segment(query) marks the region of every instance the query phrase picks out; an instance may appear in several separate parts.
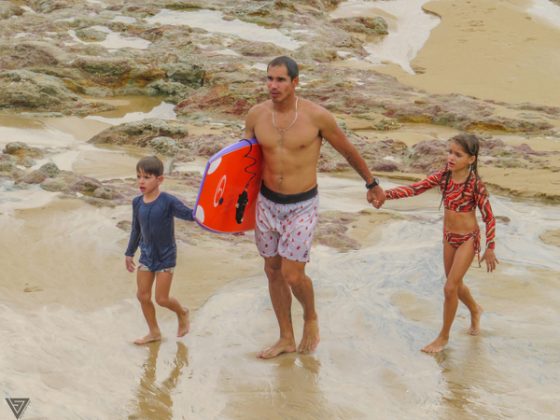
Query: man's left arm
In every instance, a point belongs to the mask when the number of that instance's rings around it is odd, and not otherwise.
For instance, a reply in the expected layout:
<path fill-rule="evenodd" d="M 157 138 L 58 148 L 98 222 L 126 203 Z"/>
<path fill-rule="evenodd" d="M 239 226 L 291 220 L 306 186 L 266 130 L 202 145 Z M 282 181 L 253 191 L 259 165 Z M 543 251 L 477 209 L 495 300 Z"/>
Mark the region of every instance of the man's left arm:
<path fill-rule="evenodd" d="M 338 125 L 333 115 L 325 110 L 321 110 L 323 111 L 319 117 L 320 123 L 320 130 L 322 137 L 328 141 L 338 153 L 340 153 L 354 169 L 366 182 L 366 186 L 370 186 L 367 190 L 367 201 L 373 204 L 374 208 L 380 208 L 383 204 L 385 200 L 385 194 L 382 188 L 377 184 L 377 180 L 373 175 L 369 169 L 366 162 Z"/>

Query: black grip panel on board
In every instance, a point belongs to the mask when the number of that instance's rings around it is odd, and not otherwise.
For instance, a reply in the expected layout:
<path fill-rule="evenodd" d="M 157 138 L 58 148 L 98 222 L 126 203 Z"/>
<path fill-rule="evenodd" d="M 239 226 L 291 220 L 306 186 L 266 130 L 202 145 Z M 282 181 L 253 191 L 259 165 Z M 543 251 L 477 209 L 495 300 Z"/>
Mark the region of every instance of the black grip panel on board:
<path fill-rule="evenodd" d="M 244 190 L 239 196 L 237 201 L 236 208 L 236 221 L 238 224 L 242 224 L 245 209 L 248 202 L 248 195 L 246 190 Z"/>

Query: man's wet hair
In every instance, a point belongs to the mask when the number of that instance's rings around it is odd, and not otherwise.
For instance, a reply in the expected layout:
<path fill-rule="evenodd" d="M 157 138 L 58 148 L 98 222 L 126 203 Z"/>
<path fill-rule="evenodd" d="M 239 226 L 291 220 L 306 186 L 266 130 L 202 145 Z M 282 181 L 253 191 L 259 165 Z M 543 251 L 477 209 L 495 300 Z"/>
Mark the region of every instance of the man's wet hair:
<path fill-rule="evenodd" d="M 269 63 L 267 67 L 267 72 L 270 67 L 285 66 L 287 70 L 289 76 L 291 80 L 299 76 L 299 69 L 297 64 L 292 58 L 285 56 L 280 56 L 275 58 Z"/>
<path fill-rule="evenodd" d="M 149 175 L 153 175 L 157 177 L 163 175 L 164 169 L 163 163 L 160 159 L 155 156 L 148 156 L 139 160 L 136 166 L 137 173 L 143 172 L 145 174 Z"/>

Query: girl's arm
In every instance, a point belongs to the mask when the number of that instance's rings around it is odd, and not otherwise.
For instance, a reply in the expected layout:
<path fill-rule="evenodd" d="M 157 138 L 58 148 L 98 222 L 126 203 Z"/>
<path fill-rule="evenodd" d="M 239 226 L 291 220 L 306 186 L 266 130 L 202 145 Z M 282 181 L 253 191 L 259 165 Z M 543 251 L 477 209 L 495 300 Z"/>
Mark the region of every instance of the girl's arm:
<path fill-rule="evenodd" d="M 476 198 L 477 205 L 480 211 L 483 220 L 486 226 L 486 249 L 495 249 L 495 228 L 496 222 L 491 206 L 489 199 L 489 195 L 483 183 L 479 181 L 478 190 L 478 194 Z"/>
<path fill-rule="evenodd" d="M 476 198 L 477 205 L 481 213 L 484 222 L 486 226 L 486 249 L 482 258 L 481 261 L 485 261 L 488 272 L 492 272 L 496 267 L 499 262 L 494 253 L 495 245 L 495 229 L 496 221 L 492 211 L 487 190 L 482 182 L 479 182 L 478 187 L 478 194 Z"/>
<path fill-rule="evenodd" d="M 405 186 L 401 186 L 390 189 L 385 190 L 385 195 L 388 200 L 395 199 L 405 198 L 414 196 L 422 193 L 436 186 L 440 185 L 445 170 L 442 170 L 432 174 L 425 179 L 421 181 Z"/>

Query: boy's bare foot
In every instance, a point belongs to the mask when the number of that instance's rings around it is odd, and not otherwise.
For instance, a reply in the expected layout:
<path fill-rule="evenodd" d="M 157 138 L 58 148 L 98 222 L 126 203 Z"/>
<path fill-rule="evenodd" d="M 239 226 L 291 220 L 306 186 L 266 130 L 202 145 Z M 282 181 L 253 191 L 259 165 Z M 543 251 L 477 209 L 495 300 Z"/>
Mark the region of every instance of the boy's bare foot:
<path fill-rule="evenodd" d="M 318 322 L 316 318 L 315 320 L 304 321 L 304 326 L 302 339 L 298 347 L 298 352 L 304 354 L 310 353 L 314 351 L 317 347 L 320 340 Z"/>
<path fill-rule="evenodd" d="M 262 350 L 262 351 L 258 353 L 257 357 L 264 359 L 270 359 L 276 357 L 281 354 L 295 352 L 296 348 L 294 340 L 280 338 L 275 344 Z"/>
<path fill-rule="evenodd" d="M 449 339 L 438 336 L 434 341 L 423 348 L 422 349 L 423 352 L 428 353 L 438 353 L 442 351 L 448 342 L 448 340 Z"/>
<path fill-rule="evenodd" d="M 149 334 L 141 338 L 134 340 L 134 344 L 138 345 L 142 345 L 147 344 L 153 342 L 160 341 L 161 339 L 161 334 Z"/>
<path fill-rule="evenodd" d="M 177 337 L 182 337 L 186 335 L 189 331 L 190 329 L 190 325 L 189 312 L 188 308 L 183 308 L 183 313 L 181 313 L 178 317 L 178 328 Z"/>
<path fill-rule="evenodd" d="M 483 308 L 479 305 L 477 305 L 477 311 L 472 313 L 471 314 L 471 326 L 468 331 L 469 334 L 475 336 L 479 334 L 480 332 L 480 319 L 483 312 Z"/>

